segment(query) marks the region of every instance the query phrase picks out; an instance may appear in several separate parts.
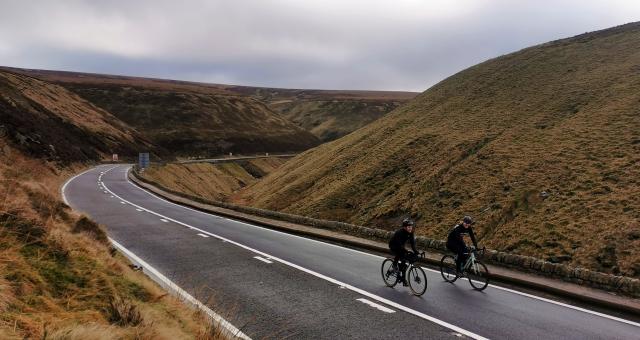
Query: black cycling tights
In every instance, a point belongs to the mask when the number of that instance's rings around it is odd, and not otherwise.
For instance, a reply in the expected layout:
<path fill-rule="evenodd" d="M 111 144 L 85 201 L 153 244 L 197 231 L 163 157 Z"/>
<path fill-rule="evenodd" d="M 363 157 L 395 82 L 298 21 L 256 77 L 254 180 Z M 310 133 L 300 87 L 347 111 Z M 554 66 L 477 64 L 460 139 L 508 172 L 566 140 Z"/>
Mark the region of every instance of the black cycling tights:
<path fill-rule="evenodd" d="M 451 251 L 457 254 L 457 259 L 456 263 L 457 271 L 461 271 L 463 265 L 466 261 L 469 255 L 469 250 L 467 246 L 463 243 L 459 243 L 457 244 L 447 244 L 447 248 Z"/>

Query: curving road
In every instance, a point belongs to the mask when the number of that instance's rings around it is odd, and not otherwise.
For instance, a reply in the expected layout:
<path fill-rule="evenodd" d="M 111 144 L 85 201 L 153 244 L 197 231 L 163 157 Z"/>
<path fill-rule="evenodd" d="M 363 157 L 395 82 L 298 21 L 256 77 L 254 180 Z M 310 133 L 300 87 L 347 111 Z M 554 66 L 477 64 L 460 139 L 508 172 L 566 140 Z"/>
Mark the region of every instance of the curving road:
<path fill-rule="evenodd" d="M 510 339 L 640 339 L 639 323 L 492 285 L 483 292 L 475 292 L 466 281 L 451 284 L 445 283 L 436 271 L 427 270 L 429 288 L 421 299 L 411 295 L 406 287 L 386 288 L 379 275 L 382 257 L 326 243 L 295 236 L 197 211 L 165 201 L 143 190 L 126 179 L 127 165 L 102 165 L 70 179 L 63 188 L 63 195 L 72 207 L 89 215 L 98 222 L 107 226 L 109 236 L 216 311 L 226 311 L 224 316 L 251 338 L 378 339 L 476 338 Z"/>

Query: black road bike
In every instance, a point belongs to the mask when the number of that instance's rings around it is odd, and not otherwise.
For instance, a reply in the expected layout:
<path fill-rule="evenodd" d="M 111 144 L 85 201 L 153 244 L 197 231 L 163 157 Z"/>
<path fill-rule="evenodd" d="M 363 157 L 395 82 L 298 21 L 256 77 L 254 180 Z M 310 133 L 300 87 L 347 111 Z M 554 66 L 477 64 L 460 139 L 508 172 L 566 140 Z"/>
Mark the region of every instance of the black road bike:
<path fill-rule="evenodd" d="M 462 273 L 468 278 L 469 282 L 474 289 L 480 291 L 484 290 L 489 285 L 489 272 L 485 264 L 482 263 L 478 258 L 484 256 L 485 248 L 478 250 L 472 247 L 469 256 L 462 269 Z M 444 255 L 440 262 L 440 271 L 444 280 L 450 283 L 455 282 L 459 277 L 456 268 L 457 255 Z"/>
<path fill-rule="evenodd" d="M 394 268 L 393 264 L 394 258 L 387 258 L 382 262 L 381 273 L 386 286 L 393 287 L 399 282 L 401 282 L 401 273 L 404 272 L 404 276 L 413 295 L 420 296 L 426 292 L 427 286 L 427 278 L 425 272 L 416 262 L 419 257 L 425 258 L 425 253 L 423 251 L 416 256 L 408 255 L 409 258 L 406 263 L 398 262 L 398 268 Z"/>

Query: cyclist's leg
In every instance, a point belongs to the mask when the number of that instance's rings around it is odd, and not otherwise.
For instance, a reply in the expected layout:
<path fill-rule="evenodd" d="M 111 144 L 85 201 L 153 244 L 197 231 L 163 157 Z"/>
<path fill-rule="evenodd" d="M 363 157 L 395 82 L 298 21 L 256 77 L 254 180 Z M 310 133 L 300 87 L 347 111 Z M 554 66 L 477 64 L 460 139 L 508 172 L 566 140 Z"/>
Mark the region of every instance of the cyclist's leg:
<path fill-rule="evenodd" d="M 461 263 L 460 248 L 460 244 L 456 242 L 448 241 L 446 245 L 447 249 L 456 254 L 456 270 L 459 274 L 462 265 Z"/>
<path fill-rule="evenodd" d="M 407 251 L 404 249 L 394 249 L 396 256 L 395 258 L 398 271 L 398 280 L 402 282 L 404 279 L 404 272 L 406 268 L 406 264 L 407 260 L 406 255 Z"/>
<path fill-rule="evenodd" d="M 462 270 L 462 267 L 466 260 L 466 247 L 464 244 L 458 243 L 453 243 L 448 245 L 449 249 L 453 251 L 453 252 L 457 254 L 456 259 L 456 269 L 459 274 Z"/>
<path fill-rule="evenodd" d="M 458 256 L 458 261 L 457 266 L 458 272 L 462 272 L 463 271 L 463 267 L 469 257 L 469 249 L 466 245 L 462 244 L 459 249 Z"/>
<path fill-rule="evenodd" d="M 393 268 L 396 269 L 398 268 L 398 262 L 400 259 L 402 255 L 401 249 L 396 249 L 390 248 L 391 252 L 394 256 L 393 264 Z"/>

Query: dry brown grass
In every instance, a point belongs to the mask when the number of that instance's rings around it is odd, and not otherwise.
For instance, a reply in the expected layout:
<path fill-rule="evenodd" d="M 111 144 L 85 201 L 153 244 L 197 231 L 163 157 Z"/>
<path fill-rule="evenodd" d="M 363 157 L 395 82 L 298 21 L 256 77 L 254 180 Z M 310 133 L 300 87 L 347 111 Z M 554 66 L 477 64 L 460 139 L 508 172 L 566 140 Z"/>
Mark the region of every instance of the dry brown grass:
<path fill-rule="evenodd" d="M 284 90 L 277 89 L 257 89 L 251 94 L 266 102 L 268 106 L 299 126 L 312 133 L 324 142 L 339 138 L 379 118 L 415 97 L 418 93 L 406 92 L 359 91 Z M 246 93 L 250 93 L 249 88 L 245 88 Z"/>
<path fill-rule="evenodd" d="M 452 225 L 463 215 L 470 214 L 478 219 L 478 233 L 484 244 L 499 249 L 631 276 L 640 276 L 640 215 L 640 66 L 640 24 L 635 24 L 540 45 L 482 63 L 452 76 L 419 95 L 416 99 L 373 123 L 345 137 L 301 154 L 264 179 L 243 190 L 242 199 L 254 206 L 310 216 L 392 228 L 404 216 L 410 215 L 419 220 L 419 233 L 443 239 Z"/>
<path fill-rule="evenodd" d="M 245 161 L 217 164 L 205 163 L 171 164 L 153 166 L 145 170 L 143 177 L 172 190 L 197 196 L 216 201 L 223 201 L 229 199 L 235 192 L 248 185 L 255 182 L 260 178 L 280 167 L 287 160 L 283 158 L 271 157 Z"/>
<path fill-rule="evenodd" d="M 124 156 L 133 156 L 136 149 L 149 149 L 150 145 L 139 133 L 109 113 L 95 106 L 63 87 L 20 74 L 0 70 L 0 137 L 6 137 L 12 145 L 31 157 L 67 165 L 76 162 L 96 161 L 108 157 L 114 152 Z"/>
<path fill-rule="evenodd" d="M 193 339 L 209 332 L 209 320 L 172 297 L 141 273 L 130 269 L 126 260 L 119 254 L 111 252 L 102 229 L 85 217 L 79 216 L 59 201 L 58 189 L 63 180 L 78 169 L 61 170 L 53 165 L 30 159 L 6 145 L 0 152 L 0 338 L 85 339 Z"/>

